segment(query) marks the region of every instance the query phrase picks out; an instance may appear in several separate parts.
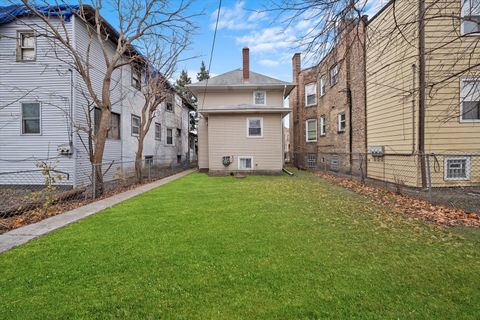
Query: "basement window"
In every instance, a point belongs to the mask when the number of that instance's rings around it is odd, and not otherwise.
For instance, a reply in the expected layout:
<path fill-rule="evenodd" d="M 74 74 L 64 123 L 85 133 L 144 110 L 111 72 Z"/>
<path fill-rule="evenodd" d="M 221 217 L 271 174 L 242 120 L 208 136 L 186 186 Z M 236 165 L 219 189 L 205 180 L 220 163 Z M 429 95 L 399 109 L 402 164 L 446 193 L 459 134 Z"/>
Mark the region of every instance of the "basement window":
<path fill-rule="evenodd" d="M 445 157 L 444 170 L 444 180 L 470 180 L 470 157 Z"/>
<path fill-rule="evenodd" d="M 317 163 L 317 158 L 316 154 L 312 153 L 308 153 L 310 154 L 307 154 L 307 164 L 309 168 L 315 168 Z"/>
<path fill-rule="evenodd" d="M 461 113 L 460 122 L 480 122 L 480 78 L 465 78 L 461 80 L 461 94 L 460 109 Z"/>
<path fill-rule="evenodd" d="M 252 170 L 253 168 L 253 157 L 248 156 L 241 156 L 239 157 L 238 168 L 240 170 Z"/>
<path fill-rule="evenodd" d="M 462 14 L 461 33 L 463 35 L 469 35 L 473 34 L 476 35 L 480 34 L 480 0 L 463 0 L 462 5 L 462 9 L 461 16 Z"/>
<path fill-rule="evenodd" d="M 17 41 L 17 61 L 35 61 L 36 55 L 36 40 L 35 35 L 33 31 L 19 31 L 17 34 L 18 43 Z"/>

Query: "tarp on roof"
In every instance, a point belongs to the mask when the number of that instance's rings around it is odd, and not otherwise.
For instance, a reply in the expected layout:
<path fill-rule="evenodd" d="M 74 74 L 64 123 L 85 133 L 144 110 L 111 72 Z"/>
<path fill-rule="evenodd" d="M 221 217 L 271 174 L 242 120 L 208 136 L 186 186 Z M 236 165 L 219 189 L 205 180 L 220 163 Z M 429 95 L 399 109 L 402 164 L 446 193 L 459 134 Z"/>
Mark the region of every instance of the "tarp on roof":
<path fill-rule="evenodd" d="M 35 6 L 35 8 L 38 12 L 43 14 L 47 16 L 63 16 L 65 21 L 69 21 L 71 17 L 75 12 L 75 11 L 80 9 L 80 5 L 68 5 L 64 4 L 62 5 L 40 6 Z M 0 6 L 0 25 L 9 23 L 20 17 L 33 14 L 32 11 L 22 4 L 17 4 L 19 5 Z"/>

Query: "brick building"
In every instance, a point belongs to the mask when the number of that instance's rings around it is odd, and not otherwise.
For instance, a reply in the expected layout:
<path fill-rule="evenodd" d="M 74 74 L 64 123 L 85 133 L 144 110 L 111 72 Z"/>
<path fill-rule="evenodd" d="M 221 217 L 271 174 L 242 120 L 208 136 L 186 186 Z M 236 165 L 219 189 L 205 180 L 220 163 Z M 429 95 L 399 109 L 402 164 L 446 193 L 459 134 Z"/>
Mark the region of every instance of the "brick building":
<path fill-rule="evenodd" d="M 361 167 L 359 159 L 366 150 L 365 99 L 365 38 L 366 18 L 353 21 L 345 21 L 341 26 L 337 43 L 321 61 L 318 65 L 301 70 L 301 56 L 297 52 L 292 59 L 293 81 L 296 86 L 290 95 L 290 105 L 294 111 L 290 119 L 291 141 L 291 150 L 295 166 L 302 168 L 310 168 L 325 169 L 349 173 L 354 173 L 359 171 Z"/>

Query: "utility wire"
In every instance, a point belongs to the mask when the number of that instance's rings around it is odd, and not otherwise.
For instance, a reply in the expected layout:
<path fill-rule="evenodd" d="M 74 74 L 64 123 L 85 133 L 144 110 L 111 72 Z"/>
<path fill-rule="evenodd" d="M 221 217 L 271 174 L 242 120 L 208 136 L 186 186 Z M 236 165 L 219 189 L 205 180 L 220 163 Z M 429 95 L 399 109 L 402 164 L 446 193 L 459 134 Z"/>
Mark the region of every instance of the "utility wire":
<path fill-rule="evenodd" d="M 219 5 L 218 7 L 216 21 L 214 33 L 212 45 L 210 55 L 209 63 L 208 68 L 208 72 L 210 73 L 213 56 L 215 45 L 218 26 L 221 8 L 222 4 L 222 0 L 219 0 Z M 205 97 L 209 78 L 207 78 L 206 81 L 204 89 L 204 93 L 203 96 L 201 109 L 203 109 L 204 105 Z"/>

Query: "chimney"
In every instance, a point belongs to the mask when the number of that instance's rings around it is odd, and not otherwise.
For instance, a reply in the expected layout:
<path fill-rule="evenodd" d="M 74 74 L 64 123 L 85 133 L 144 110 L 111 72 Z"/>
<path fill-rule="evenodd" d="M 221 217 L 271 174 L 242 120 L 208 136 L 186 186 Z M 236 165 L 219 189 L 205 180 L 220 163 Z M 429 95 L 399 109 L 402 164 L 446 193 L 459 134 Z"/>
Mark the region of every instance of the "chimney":
<path fill-rule="evenodd" d="M 298 83 L 298 76 L 301 70 L 301 57 L 300 53 L 295 53 L 292 58 L 292 70 L 293 74 L 292 75 L 292 79 L 293 83 Z"/>
<path fill-rule="evenodd" d="M 250 74 L 249 65 L 249 49 L 248 47 L 244 47 L 242 51 L 243 57 L 243 82 L 249 82 L 249 72 Z"/>

